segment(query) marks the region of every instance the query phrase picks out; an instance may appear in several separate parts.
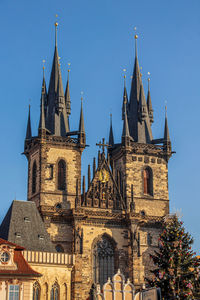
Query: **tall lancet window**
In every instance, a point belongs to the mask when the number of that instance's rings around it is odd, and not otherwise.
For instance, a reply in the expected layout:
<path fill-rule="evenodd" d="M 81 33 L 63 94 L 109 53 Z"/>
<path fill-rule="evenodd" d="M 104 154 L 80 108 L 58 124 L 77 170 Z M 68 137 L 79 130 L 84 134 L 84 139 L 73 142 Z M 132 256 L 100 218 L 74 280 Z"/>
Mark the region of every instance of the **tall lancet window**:
<path fill-rule="evenodd" d="M 58 189 L 61 190 L 65 190 L 66 188 L 66 164 L 64 160 L 60 160 L 58 163 Z"/>
<path fill-rule="evenodd" d="M 111 240 L 106 236 L 102 236 L 100 240 L 98 240 L 93 249 L 93 277 L 94 283 L 98 283 L 102 286 L 106 283 L 109 277 L 110 277 L 111 279 L 115 272 L 114 259 L 115 253 L 114 246 Z"/>
<path fill-rule="evenodd" d="M 59 286 L 57 282 L 55 282 L 52 287 L 51 289 L 50 300 L 59 300 Z"/>
<path fill-rule="evenodd" d="M 38 282 L 35 282 L 33 285 L 33 300 L 39 300 L 40 298 L 40 286 Z"/>
<path fill-rule="evenodd" d="M 150 167 L 146 167 L 143 171 L 143 188 L 144 194 L 153 196 L 153 176 L 152 171 Z"/>
<path fill-rule="evenodd" d="M 32 193 L 33 195 L 36 191 L 36 187 L 37 181 L 36 182 L 37 178 L 37 168 L 36 161 L 34 161 L 32 169 Z"/>

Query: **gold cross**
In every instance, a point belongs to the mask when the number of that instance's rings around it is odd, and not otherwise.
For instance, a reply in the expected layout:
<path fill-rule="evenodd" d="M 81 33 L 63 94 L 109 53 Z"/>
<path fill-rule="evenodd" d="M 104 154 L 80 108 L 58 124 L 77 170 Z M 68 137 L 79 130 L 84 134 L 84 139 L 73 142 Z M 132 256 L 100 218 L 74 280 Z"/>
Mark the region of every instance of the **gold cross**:
<path fill-rule="evenodd" d="M 101 148 L 102 148 L 104 154 L 105 152 L 105 148 L 107 148 L 108 150 L 109 144 L 105 143 L 105 138 L 102 138 L 102 144 L 100 140 L 99 143 L 96 143 L 96 145 L 100 147 Z"/>

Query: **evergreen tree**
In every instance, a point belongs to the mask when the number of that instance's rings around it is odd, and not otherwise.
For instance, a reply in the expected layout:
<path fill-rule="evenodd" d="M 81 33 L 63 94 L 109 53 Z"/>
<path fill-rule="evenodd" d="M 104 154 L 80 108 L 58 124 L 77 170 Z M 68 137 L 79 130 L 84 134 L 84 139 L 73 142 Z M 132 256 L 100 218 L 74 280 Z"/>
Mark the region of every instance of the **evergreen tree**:
<path fill-rule="evenodd" d="M 181 221 L 179 221 L 177 215 L 171 215 L 165 219 L 165 223 L 164 224 L 165 228 L 162 233 L 159 237 L 159 251 L 155 251 L 154 255 L 150 255 L 156 268 L 152 271 L 153 275 L 152 279 L 146 279 L 148 283 L 152 286 L 161 287 L 162 297 L 165 299 L 194 299 L 194 295 L 199 279 L 199 269 L 200 263 L 199 259 L 195 255 L 197 254 L 192 251 L 191 246 L 193 244 L 193 240 L 190 235 L 190 234 L 186 232 Z"/>

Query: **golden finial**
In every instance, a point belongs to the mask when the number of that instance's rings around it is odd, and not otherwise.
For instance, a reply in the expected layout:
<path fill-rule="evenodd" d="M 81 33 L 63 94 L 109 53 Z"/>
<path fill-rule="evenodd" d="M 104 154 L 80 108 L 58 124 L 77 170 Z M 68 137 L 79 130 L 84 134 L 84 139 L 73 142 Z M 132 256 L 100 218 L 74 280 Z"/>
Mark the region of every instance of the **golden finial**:
<path fill-rule="evenodd" d="M 137 27 L 134 27 L 135 34 L 134 38 L 135 36 L 135 39 L 138 39 L 137 31 Z"/>
<path fill-rule="evenodd" d="M 148 90 L 150 90 L 150 72 L 147 72 L 148 78 L 147 77 L 148 83 Z"/>
<path fill-rule="evenodd" d="M 58 24 L 57 19 L 58 15 L 56 13 L 56 21 L 54 25 L 55 25 L 55 44 L 57 47 L 57 30 Z"/>
<path fill-rule="evenodd" d="M 123 69 L 124 75 L 124 80 L 126 77 L 126 69 L 125 68 Z"/>
<path fill-rule="evenodd" d="M 56 28 L 58 26 L 58 22 L 57 21 L 58 15 L 56 13 L 55 18 L 56 16 L 56 21 L 54 25 L 55 25 Z"/>
<path fill-rule="evenodd" d="M 68 74 L 70 71 L 70 67 L 71 63 L 69 61 L 68 63 Z"/>
<path fill-rule="evenodd" d="M 83 101 L 83 94 L 84 94 L 82 90 L 81 92 L 81 101 Z"/>
<path fill-rule="evenodd" d="M 43 71 L 45 68 L 45 62 L 47 62 L 43 59 L 42 61 L 43 65 Z"/>

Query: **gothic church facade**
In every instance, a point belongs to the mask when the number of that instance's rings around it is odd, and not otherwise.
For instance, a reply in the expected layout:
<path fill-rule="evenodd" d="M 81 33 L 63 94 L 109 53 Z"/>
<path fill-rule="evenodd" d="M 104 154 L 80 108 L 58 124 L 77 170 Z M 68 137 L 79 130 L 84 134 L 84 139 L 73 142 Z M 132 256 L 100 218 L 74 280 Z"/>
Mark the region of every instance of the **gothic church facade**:
<path fill-rule="evenodd" d="M 44 245 L 37 241 L 31 242 L 31 237 L 25 237 L 23 225 L 21 225 L 21 241 L 16 239 L 16 232 L 10 233 L 14 216 L 12 212 L 18 210 L 20 219 L 20 211 L 27 211 L 25 208 L 21 209 L 14 203 L 1 225 L 0 232 L 1 237 L 25 247 L 27 251 L 54 252 L 67 254 L 73 257 L 68 265 L 68 285 L 70 285 L 70 295 L 68 299 L 92 299 L 92 291 L 96 284 L 102 285 L 120 269 L 126 279 L 129 278 L 136 288 L 141 287 L 152 266 L 148 255 L 158 247 L 158 236 L 161 230 L 164 218 L 169 212 L 168 177 L 168 161 L 172 154 L 167 119 L 165 115 L 165 122 L 164 135 L 159 139 L 153 139 L 151 126 L 154 120 L 150 89 L 146 98 L 144 92 L 137 52 L 137 36 L 135 36 L 136 49 L 130 96 L 124 83 L 122 106 L 122 112 L 123 128 L 120 141 L 114 142 L 112 121 L 110 126 L 109 141 L 107 146 L 104 140 L 98 144 L 102 148 L 98 153 L 98 159 L 93 159 L 92 168 L 88 166 L 87 185 L 85 177 L 81 175 L 81 157 L 86 145 L 86 134 L 84 124 L 83 107 L 81 102 L 79 126 L 78 130 L 70 131 L 70 125 L 71 103 L 69 77 L 64 92 L 58 53 L 57 40 L 56 40 L 52 67 L 48 91 L 46 87 L 45 75 L 43 76 L 40 109 L 40 119 L 37 136 L 32 135 L 30 109 L 29 114 L 24 149 L 24 153 L 28 161 L 28 185 L 27 202 L 35 206 L 37 217 L 42 219 Z M 55 297 L 50 300 L 65 299 L 58 295 Z M 38 229 L 36 224 L 30 230 L 34 232 Z M 46 272 L 48 272 L 48 263 L 46 262 Z M 40 273 L 45 272 L 36 268 Z M 65 264 L 60 263 L 64 269 Z"/>

